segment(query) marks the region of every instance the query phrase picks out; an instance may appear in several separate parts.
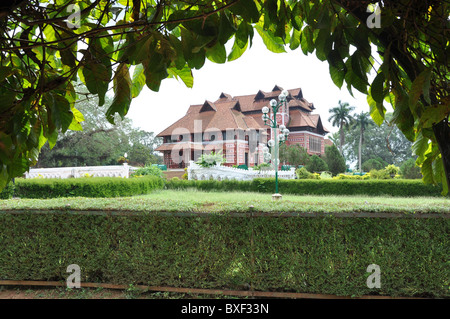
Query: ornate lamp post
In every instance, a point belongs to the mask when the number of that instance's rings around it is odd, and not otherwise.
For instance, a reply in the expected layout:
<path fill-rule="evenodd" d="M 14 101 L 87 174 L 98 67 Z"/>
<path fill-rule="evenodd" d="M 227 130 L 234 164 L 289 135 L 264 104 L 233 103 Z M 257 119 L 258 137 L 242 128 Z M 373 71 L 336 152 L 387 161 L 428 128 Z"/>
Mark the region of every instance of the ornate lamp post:
<path fill-rule="evenodd" d="M 262 116 L 265 125 L 269 126 L 273 132 L 273 139 L 268 141 L 268 145 L 272 151 L 270 155 L 269 148 L 266 147 L 264 150 L 264 157 L 267 161 L 271 159 L 274 165 L 275 173 L 275 194 L 271 197 L 275 200 L 281 199 L 282 196 L 278 193 L 278 177 L 279 155 L 279 145 L 285 141 L 290 132 L 284 124 L 278 125 L 277 122 L 277 113 L 279 109 L 286 101 L 288 93 L 287 91 L 283 91 L 278 97 L 279 101 L 278 102 L 274 99 L 270 100 L 270 105 L 272 109 L 273 117 L 274 118 L 270 118 L 268 112 L 269 114 L 270 108 L 266 106 L 262 108 L 263 115 Z M 277 129 L 281 130 L 279 134 L 277 134 Z"/>

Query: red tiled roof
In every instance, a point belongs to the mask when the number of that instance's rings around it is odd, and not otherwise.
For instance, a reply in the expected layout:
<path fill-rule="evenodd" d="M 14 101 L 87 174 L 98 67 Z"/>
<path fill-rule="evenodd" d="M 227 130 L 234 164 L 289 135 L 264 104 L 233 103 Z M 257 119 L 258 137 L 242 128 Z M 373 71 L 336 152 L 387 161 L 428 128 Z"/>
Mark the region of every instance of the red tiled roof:
<path fill-rule="evenodd" d="M 265 128 L 238 110 L 239 106 L 238 101 L 235 100 L 227 101 L 212 103 L 207 101 L 202 105 L 191 106 L 185 116 L 180 119 L 157 135 L 159 137 L 172 135 L 175 129 L 185 129 L 191 133 L 197 133 L 216 129 L 222 131 L 229 129 L 240 129 L 245 130 L 255 128 L 253 129 Z"/>
<path fill-rule="evenodd" d="M 223 131 L 227 129 L 267 129 L 261 118 L 261 110 L 264 106 L 268 106 L 271 99 L 276 99 L 283 89 L 276 85 L 271 92 L 258 91 L 256 94 L 232 97 L 231 95 L 222 92 L 217 101 L 213 102 L 207 101 L 200 105 L 191 105 L 187 111 L 186 115 L 158 134 L 157 136 L 170 136 L 176 128 L 181 128 L 185 129 L 191 133 L 198 133 L 210 129 L 217 129 Z M 317 128 L 318 125 L 323 127 L 321 123 L 319 115 L 310 113 L 314 108 L 313 104 L 304 99 L 301 88 L 298 88 L 289 90 L 288 102 L 290 109 L 291 122 L 289 127 L 308 127 Z M 194 128 L 195 121 L 201 121 L 201 127 L 198 125 Z M 329 131 L 324 128 L 325 132 Z"/>

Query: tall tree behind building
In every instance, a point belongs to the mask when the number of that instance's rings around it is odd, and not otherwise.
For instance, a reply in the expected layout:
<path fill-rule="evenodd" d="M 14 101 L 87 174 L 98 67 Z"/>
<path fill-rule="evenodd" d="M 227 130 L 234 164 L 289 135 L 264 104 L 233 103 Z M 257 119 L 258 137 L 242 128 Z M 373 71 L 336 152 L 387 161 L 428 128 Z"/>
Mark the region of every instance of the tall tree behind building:
<path fill-rule="evenodd" d="M 115 125 L 110 124 L 105 117 L 105 108 L 97 106 L 96 98 L 83 99 L 78 102 L 76 108 L 82 112 L 85 120 L 81 124 L 84 131 L 70 131 L 59 137 L 52 151 L 47 143 L 42 147 L 37 166 L 39 167 L 95 166 L 104 165 L 117 165 L 120 157 L 127 153 L 127 158 L 131 165 L 141 166 L 152 163 L 160 163 L 160 158 L 152 152 L 160 143 L 159 138 L 156 138 L 153 132 L 148 132 L 132 126 L 132 120 L 127 118 L 121 119 L 117 117 Z M 107 95 L 106 100 L 110 99 Z"/>

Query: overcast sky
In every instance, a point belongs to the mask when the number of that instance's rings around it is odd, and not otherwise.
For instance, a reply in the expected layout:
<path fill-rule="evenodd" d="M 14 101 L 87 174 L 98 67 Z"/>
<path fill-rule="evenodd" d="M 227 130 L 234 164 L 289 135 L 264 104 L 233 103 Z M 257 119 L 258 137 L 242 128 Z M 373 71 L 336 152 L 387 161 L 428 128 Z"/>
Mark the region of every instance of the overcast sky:
<path fill-rule="evenodd" d="M 345 82 L 341 90 L 332 82 L 328 69 L 328 63 L 318 60 L 315 53 L 305 56 L 300 48 L 291 52 L 287 46 L 287 53 L 273 53 L 266 49 L 259 35 L 255 32 L 253 46 L 249 49 L 237 60 L 220 64 L 212 63 L 208 59 L 200 70 L 193 70 L 194 80 L 194 88 L 187 88 L 181 80 L 171 79 L 163 80 L 159 92 L 154 92 L 145 87 L 137 98 L 133 99 L 128 115 L 133 121 L 134 126 L 157 134 L 182 117 L 192 104 L 201 104 L 206 100 L 214 102 L 222 92 L 227 93 L 233 96 L 255 94 L 260 90 L 268 92 L 276 85 L 286 89 L 301 88 L 305 99 L 313 103 L 316 109 L 314 113 L 319 113 L 324 125 L 331 133 L 338 130 L 328 122 L 329 109 L 337 105 L 340 100 L 356 107 L 355 112 L 369 111 L 369 107 L 366 101 L 366 96 L 353 89 L 354 97 L 351 96 L 347 90 Z"/>

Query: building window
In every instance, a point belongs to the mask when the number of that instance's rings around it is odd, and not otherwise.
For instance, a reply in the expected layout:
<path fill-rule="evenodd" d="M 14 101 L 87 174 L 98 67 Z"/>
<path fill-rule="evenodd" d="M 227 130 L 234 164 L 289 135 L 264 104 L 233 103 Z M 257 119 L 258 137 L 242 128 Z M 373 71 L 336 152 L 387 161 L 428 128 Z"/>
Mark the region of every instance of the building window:
<path fill-rule="evenodd" d="M 309 149 L 312 153 L 313 152 L 321 153 L 321 139 L 317 137 L 310 136 L 309 139 Z"/>

